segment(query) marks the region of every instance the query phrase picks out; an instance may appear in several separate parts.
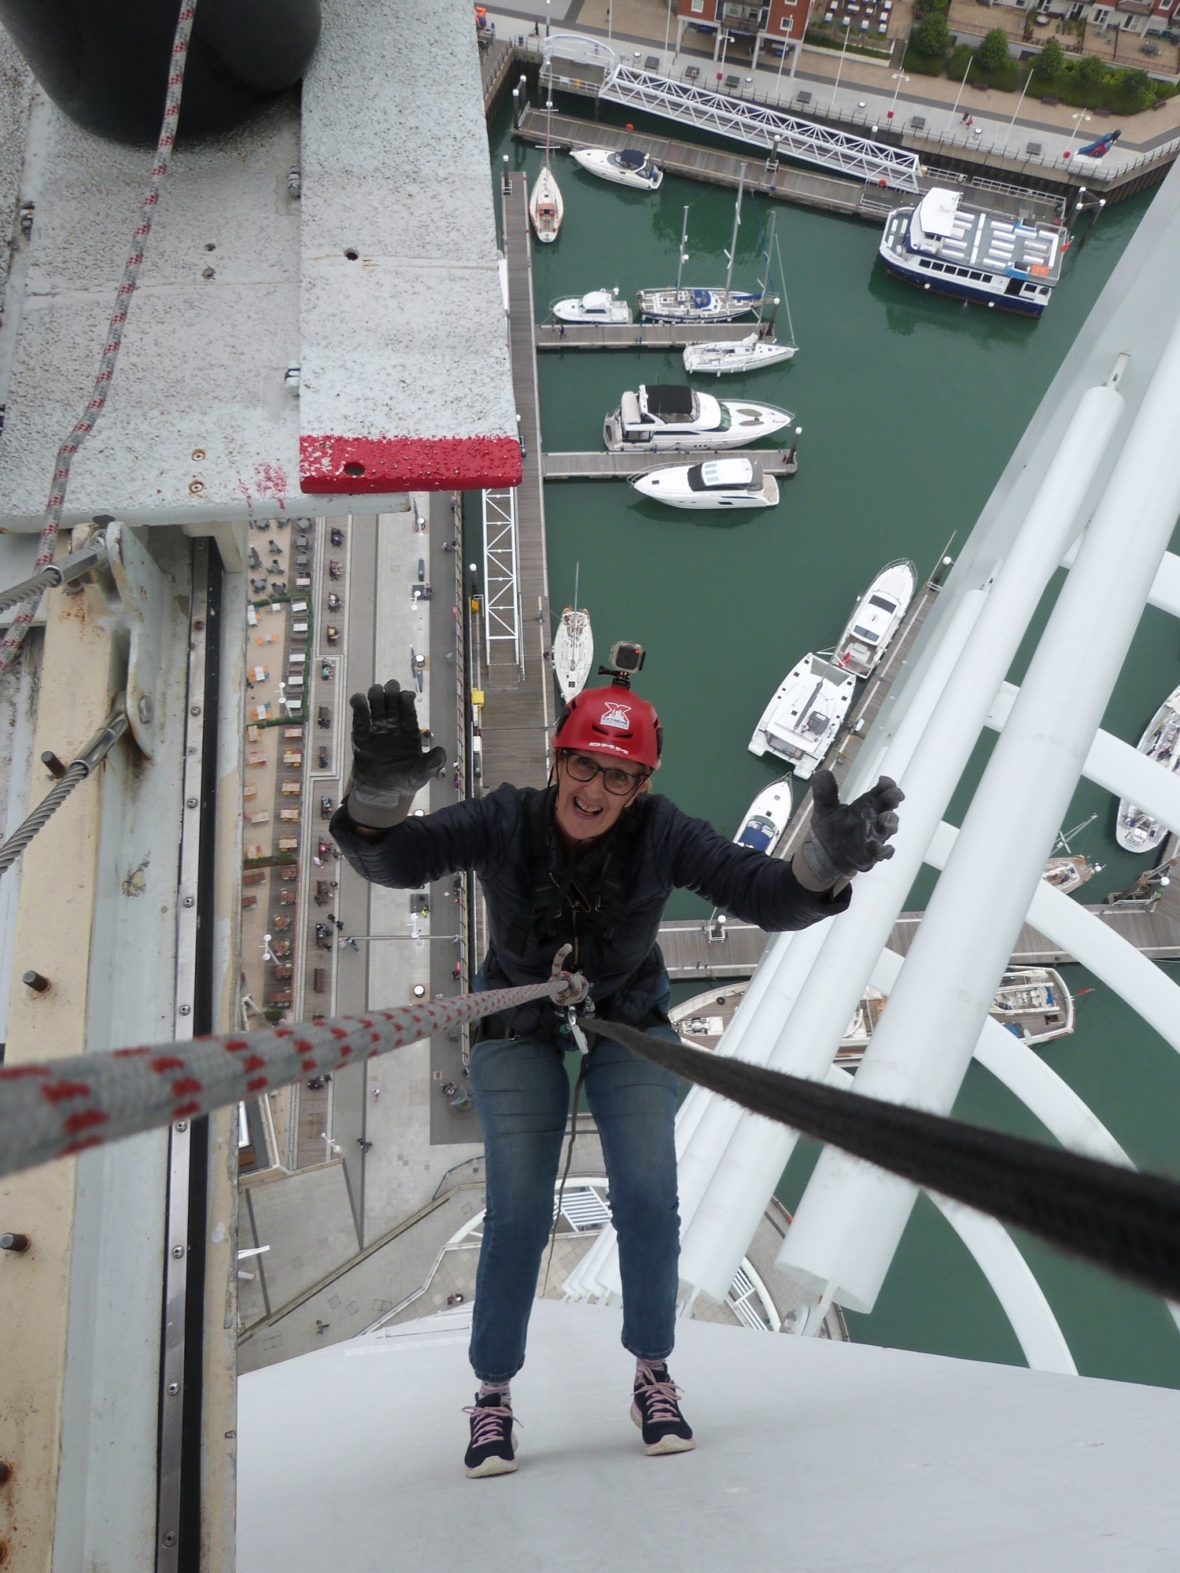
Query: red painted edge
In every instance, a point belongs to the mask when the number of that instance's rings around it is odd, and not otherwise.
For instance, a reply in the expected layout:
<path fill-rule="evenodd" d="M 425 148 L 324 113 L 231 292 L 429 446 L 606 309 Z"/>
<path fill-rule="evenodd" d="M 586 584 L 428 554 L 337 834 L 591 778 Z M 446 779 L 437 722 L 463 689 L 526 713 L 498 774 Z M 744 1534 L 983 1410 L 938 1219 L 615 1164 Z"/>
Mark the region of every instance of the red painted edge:
<path fill-rule="evenodd" d="M 518 486 L 522 473 L 521 449 L 516 437 L 416 438 L 381 438 L 305 435 L 300 438 L 300 482 L 303 493 L 361 494 L 412 491 L 466 490 Z"/>

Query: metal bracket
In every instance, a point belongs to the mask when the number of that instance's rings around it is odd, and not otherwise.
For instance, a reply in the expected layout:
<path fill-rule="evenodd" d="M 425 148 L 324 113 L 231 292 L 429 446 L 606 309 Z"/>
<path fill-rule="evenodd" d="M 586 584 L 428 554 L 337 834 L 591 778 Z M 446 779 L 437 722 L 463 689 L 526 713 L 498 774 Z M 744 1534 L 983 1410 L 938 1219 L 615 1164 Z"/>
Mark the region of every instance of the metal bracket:
<path fill-rule="evenodd" d="M 141 753 L 153 758 L 159 738 L 156 680 L 166 666 L 162 648 L 164 607 L 171 592 L 170 584 L 132 530 L 117 520 L 109 524 L 106 532 L 110 571 L 118 598 L 113 608 L 123 623 L 128 639 L 126 702 L 130 730 Z"/>

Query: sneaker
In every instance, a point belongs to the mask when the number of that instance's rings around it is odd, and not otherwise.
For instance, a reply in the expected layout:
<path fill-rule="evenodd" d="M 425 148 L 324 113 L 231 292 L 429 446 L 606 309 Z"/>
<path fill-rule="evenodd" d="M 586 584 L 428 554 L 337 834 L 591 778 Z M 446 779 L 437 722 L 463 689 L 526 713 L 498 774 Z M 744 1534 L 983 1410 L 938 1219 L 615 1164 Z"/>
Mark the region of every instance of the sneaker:
<path fill-rule="evenodd" d="M 680 1391 L 672 1381 L 664 1362 L 649 1363 L 640 1361 L 638 1365 L 630 1417 L 641 1429 L 645 1454 L 656 1455 L 687 1451 L 696 1448 L 692 1430 L 682 1415 L 678 1402 Z"/>
<path fill-rule="evenodd" d="M 515 1471 L 518 1467 L 514 1431 L 514 1420 L 510 1404 L 504 1393 L 489 1393 L 481 1398 L 477 1393 L 474 1406 L 463 1409 L 471 1418 L 471 1437 L 464 1461 L 466 1475 L 471 1478 L 481 1478 Z"/>

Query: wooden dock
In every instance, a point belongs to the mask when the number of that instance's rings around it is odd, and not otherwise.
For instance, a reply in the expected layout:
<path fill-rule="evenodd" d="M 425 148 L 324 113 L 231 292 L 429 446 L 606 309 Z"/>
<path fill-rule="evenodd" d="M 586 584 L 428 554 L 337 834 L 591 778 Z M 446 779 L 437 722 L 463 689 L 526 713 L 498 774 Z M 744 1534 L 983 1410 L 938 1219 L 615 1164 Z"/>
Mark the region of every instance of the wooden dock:
<path fill-rule="evenodd" d="M 616 452 L 555 453 L 543 455 L 544 480 L 549 481 L 603 479 L 624 479 L 649 473 L 657 469 L 689 463 L 701 463 L 720 459 L 745 458 L 759 462 L 765 473 L 787 477 L 797 474 L 798 464 L 795 450 L 734 449 L 714 450 L 675 450 Z"/>
<path fill-rule="evenodd" d="M 539 411 L 534 344 L 531 261 L 525 176 L 519 172 L 505 177 L 502 184 L 503 227 L 508 279 L 510 349 L 514 392 L 525 448 L 522 482 L 515 492 L 517 598 L 522 637 L 519 663 L 508 640 L 487 646 L 489 661 L 480 675 L 486 701 L 481 712 L 482 788 L 486 793 L 505 781 L 521 786 L 544 786 L 547 778 L 548 735 L 554 716 L 550 653 L 550 631 Z"/>
<path fill-rule="evenodd" d="M 758 331 L 759 323 L 752 321 L 722 324 L 626 323 L 610 324 L 595 323 L 581 324 L 545 323 L 536 328 L 536 349 L 541 350 L 588 349 L 597 350 L 646 348 L 669 351 L 704 342 L 737 342 Z M 773 314 L 765 320 L 773 330 Z"/>

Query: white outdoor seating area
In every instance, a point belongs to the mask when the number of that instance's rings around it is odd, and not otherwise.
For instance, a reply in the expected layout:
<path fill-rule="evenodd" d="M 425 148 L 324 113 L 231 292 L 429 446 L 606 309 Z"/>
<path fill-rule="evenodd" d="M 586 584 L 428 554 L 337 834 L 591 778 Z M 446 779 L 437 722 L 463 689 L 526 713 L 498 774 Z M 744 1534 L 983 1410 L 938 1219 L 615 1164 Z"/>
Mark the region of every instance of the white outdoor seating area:
<path fill-rule="evenodd" d="M 847 26 L 849 33 L 883 38 L 888 32 L 893 6 L 893 0 L 845 0 L 842 5 L 839 0 L 829 0 L 823 18 L 828 26 L 840 29 Z"/>

